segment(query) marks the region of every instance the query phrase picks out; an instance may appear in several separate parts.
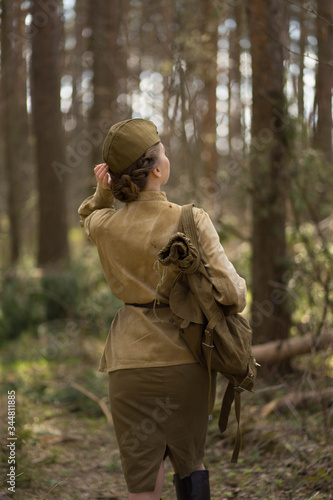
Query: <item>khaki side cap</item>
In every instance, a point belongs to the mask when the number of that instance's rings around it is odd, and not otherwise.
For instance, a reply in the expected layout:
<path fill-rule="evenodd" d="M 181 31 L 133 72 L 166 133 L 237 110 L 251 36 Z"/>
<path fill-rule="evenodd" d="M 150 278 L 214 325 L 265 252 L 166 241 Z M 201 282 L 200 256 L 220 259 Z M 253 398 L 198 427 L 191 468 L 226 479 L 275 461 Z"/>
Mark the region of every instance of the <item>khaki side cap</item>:
<path fill-rule="evenodd" d="M 158 134 L 156 126 L 152 121 L 141 119 L 130 119 L 117 123 L 111 127 L 103 143 L 103 157 L 112 172 L 116 173 L 120 173 L 124 171 L 143 155 L 150 147 L 161 141 Z"/>

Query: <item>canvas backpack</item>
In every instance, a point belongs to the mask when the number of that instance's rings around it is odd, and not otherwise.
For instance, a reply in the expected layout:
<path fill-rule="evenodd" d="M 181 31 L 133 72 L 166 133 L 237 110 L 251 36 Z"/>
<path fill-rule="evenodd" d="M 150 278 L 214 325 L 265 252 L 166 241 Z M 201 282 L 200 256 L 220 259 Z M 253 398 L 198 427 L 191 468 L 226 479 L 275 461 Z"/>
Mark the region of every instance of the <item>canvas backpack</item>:
<path fill-rule="evenodd" d="M 169 299 L 170 310 L 174 313 L 174 321 L 179 328 L 180 333 L 197 361 L 208 368 L 209 376 L 209 401 L 211 401 L 211 392 L 212 372 L 218 371 L 228 379 L 228 384 L 222 401 L 219 422 L 219 427 L 222 434 L 226 429 L 231 406 L 235 400 L 235 411 L 237 422 L 237 433 L 231 462 L 237 462 L 239 452 L 241 444 L 240 419 L 240 410 L 241 406 L 240 395 L 245 390 L 253 392 L 254 385 L 258 366 L 252 352 L 252 333 L 251 328 L 247 320 L 239 314 L 228 314 L 228 308 L 215 301 L 213 293 L 213 285 L 205 267 L 200 258 L 197 233 L 193 213 L 193 204 L 182 206 L 181 216 L 177 233 L 173 235 L 166 246 L 159 252 L 158 259 L 163 266 L 174 265 L 179 272 L 178 276 L 173 285 Z"/>

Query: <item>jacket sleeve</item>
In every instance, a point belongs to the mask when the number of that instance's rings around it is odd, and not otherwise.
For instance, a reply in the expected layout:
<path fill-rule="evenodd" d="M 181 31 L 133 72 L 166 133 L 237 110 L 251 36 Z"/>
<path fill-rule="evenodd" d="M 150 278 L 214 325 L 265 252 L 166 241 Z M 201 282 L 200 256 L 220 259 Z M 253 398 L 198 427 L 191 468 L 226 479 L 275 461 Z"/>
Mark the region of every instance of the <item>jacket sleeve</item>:
<path fill-rule="evenodd" d="M 194 217 L 196 225 L 201 258 L 211 278 L 214 288 L 214 297 L 220 303 L 229 307 L 229 313 L 235 313 L 243 311 L 246 305 L 246 294 L 247 292 L 245 280 L 238 275 L 234 267 L 228 259 L 222 246 L 217 232 L 208 214 L 200 209 L 194 208 Z"/>
<path fill-rule="evenodd" d="M 78 210 L 78 213 L 80 217 L 80 224 L 84 229 L 88 237 L 93 241 L 96 230 L 101 224 L 106 214 L 110 214 L 110 211 L 116 211 L 114 207 L 114 196 L 110 190 L 104 190 L 99 184 L 94 194 L 86 199 L 80 206 Z"/>

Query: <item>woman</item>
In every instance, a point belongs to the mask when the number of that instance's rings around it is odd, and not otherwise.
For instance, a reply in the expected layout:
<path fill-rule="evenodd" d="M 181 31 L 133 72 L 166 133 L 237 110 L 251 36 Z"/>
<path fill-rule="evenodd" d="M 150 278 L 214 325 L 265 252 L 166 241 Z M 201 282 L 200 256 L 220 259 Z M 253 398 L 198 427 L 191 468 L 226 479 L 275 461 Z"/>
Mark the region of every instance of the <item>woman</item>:
<path fill-rule="evenodd" d="M 130 500 L 160 500 L 164 479 L 163 459 L 169 456 L 175 470 L 174 481 L 178 500 L 190 499 L 205 500 L 210 499 L 208 472 L 203 463 L 208 417 L 208 371 L 196 362 L 173 322 L 168 300 L 176 275 L 171 265 L 163 276 L 156 265 L 158 252 L 177 230 L 181 211 L 181 206 L 169 202 L 161 188 L 169 180 L 170 164 L 154 124 L 149 120 L 131 119 L 116 124 L 109 130 L 103 145 L 104 163 L 94 167 L 97 184 L 96 193 L 83 202 L 79 209 L 81 224 L 92 241 L 96 244 L 106 279 L 113 294 L 125 303 L 113 319 L 100 364 L 100 371 L 109 373 L 109 389 L 110 405 Z M 202 210 L 194 208 L 201 258 L 212 279 L 217 300 L 230 307 L 231 312 L 243 311 L 246 299 L 246 286 L 226 257 L 218 236 L 207 214 Z M 114 197 L 126 204 L 117 211 L 113 205 Z"/>

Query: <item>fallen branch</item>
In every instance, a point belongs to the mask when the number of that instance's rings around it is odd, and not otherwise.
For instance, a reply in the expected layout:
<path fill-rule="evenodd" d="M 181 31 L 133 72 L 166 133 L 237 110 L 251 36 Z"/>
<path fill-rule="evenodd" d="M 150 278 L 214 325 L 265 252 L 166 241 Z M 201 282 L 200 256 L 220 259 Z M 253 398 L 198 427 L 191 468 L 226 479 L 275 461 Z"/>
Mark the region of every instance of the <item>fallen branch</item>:
<path fill-rule="evenodd" d="M 270 363 L 279 362 L 301 354 L 305 354 L 321 349 L 328 347 L 331 343 L 333 346 L 333 331 L 329 331 L 319 335 L 318 337 L 314 338 L 312 334 L 310 333 L 303 336 L 284 340 L 279 340 L 253 346 L 253 353 L 258 362 L 258 363 L 266 365 Z"/>
<path fill-rule="evenodd" d="M 299 392 L 293 392 L 289 394 L 270 402 L 262 407 L 260 413 L 262 417 L 266 417 L 274 411 L 278 410 L 284 407 L 293 408 L 302 407 L 306 407 L 310 403 L 317 402 L 321 403 L 325 400 L 331 403 L 333 396 L 333 387 L 330 387 L 323 390 L 313 391 L 305 393 Z"/>
<path fill-rule="evenodd" d="M 107 419 L 108 423 L 112 423 L 112 416 L 105 402 L 105 398 L 99 398 L 95 395 L 80 385 L 73 381 L 73 382 L 70 383 L 71 386 L 83 394 L 90 399 L 97 403 L 100 407 L 105 415 Z"/>

